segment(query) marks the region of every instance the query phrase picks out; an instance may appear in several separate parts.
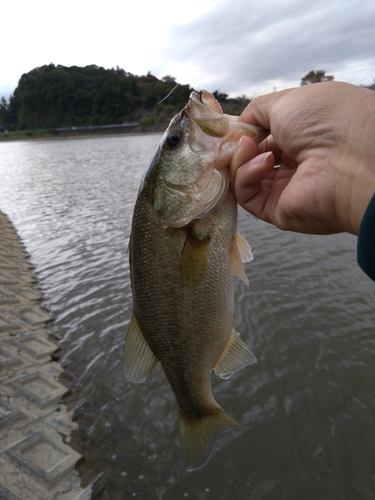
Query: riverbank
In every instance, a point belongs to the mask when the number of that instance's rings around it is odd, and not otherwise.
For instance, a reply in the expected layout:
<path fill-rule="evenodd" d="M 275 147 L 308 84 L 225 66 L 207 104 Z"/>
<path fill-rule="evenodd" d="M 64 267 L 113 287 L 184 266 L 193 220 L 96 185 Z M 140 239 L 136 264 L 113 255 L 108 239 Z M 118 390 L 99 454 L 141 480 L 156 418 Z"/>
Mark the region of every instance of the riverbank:
<path fill-rule="evenodd" d="M 56 135 L 50 131 L 46 130 L 37 130 L 33 131 L 25 131 L 5 132 L 0 134 L 0 142 L 14 141 L 19 140 L 26 140 L 47 139 L 51 139 L 56 137 Z"/>
<path fill-rule="evenodd" d="M 79 139 L 99 137 L 110 137 L 138 135 L 161 133 L 165 132 L 166 126 L 149 126 L 145 127 L 137 127 L 127 132 L 109 132 L 91 131 L 87 130 L 83 133 L 78 134 L 70 133 L 57 133 L 52 130 L 21 131 L 1 133 L 0 136 L 0 142 L 20 141 L 53 140 Z"/>
<path fill-rule="evenodd" d="M 68 412 L 65 404 L 60 401 L 68 389 L 58 381 L 63 370 L 59 363 L 52 358 L 57 346 L 51 327 L 51 318 L 41 304 L 41 295 L 38 289 L 32 266 L 19 238 L 7 216 L 0 211 L 0 419 L 0 500 L 88 500 L 93 498 L 95 487 L 91 485 L 83 490 L 80 485 L 80 478 L 74 468 L 81 455 L 69 446 L 70 434 L 77 426 L 72 420 L 72 412 Z"/>

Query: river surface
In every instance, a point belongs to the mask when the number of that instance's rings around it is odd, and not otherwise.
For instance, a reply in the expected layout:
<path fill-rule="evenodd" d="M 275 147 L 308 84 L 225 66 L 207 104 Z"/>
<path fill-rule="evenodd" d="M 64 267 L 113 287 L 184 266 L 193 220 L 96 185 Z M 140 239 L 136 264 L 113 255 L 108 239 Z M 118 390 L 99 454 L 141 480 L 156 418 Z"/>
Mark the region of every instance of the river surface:
<path fill-rule="evenodd" d="M 131 294 L 127 249 L 133 208 L 141 177 L 159 140 L 160 135 L 146 135 L 72 140 L 0 143 L 0 209 L 9 215 L 31 256 L 44 297 L 44 303 L 55 319 L 55 329 L 61 337 L 61 361 L 65 369 L 64 382 L 71 389 L 66 402 L 74 409 L 79 430 L 73 434 L 72 445 L 85 456 L 80 468 L 84 485 L 103 472 L 106 485 L 98 499 L 227 500 L 373 500 L 375 496 L 375 286 L 356 265 L 356 238 L 350 235 L 312 236 L 282 232 L 242 212 L 239 216 L 239 230 L 252 245 L 255 260 L 246 266 L 250 287 L 235 279 L 236 328 L 259 362 L 242 370 L 227 381 L 212 377 L 214 396 L 227 412 L 246 427 L 245 431 L 231 431 L 220 436 L 211 460 L 202 470 L 188 473 L 183 469 L 180 451 L 178 421 L 175 401 L 159 365 L 145 384 L 134 385 L 123 379 L 122 356 L 125 335 L 131 312 Z"/>

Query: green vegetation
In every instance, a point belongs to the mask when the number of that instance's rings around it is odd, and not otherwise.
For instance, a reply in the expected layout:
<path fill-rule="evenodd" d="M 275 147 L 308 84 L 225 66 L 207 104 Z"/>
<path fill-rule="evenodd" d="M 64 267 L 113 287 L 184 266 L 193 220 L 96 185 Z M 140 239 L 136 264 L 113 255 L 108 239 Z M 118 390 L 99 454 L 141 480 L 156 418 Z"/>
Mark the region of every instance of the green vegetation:
<path fill-rule="evenodd" d="M 166 76 L 160 80 L 149 73 L 145 76 L 136 76 L 117 67 L 109 70 L 93 65 L 84 67 L 67 67 L 52 64 L 36 68 L 21 77 L 17 87 L 7 103 L 3 97 L 0 102 L 0 125 L 9 132 L 9 139 L 13 131 L 29 131 L 23 137 L 28 135 L 37 137 L 41 129 L 45 134 L 59 127 L 105 125 L 136 121 L 143 127 L 166 127 L 172 117 L 184 107 L 192 90 L 189 85 L 176 85 L 174 77 Z M 229 100 L 227 95 L 216 91 L 215 95 L 222 104 L 224 112 L 239 115 L 249 101 L 244 97 Z M 171 91 L 176 86 L 174 90 L 164 102 L 160 103 Z"/>
<path fill-rule="evenodd" d="M 2 141 L 22 139 L 39 139 L 52 138 L 56 136 L 56 132 L 55 129 L 42 129 L 38 130 L 34 130 L 12 131 L 5 131 L 4 133 L 0 133 L 0 142 Z"/>
<path fill-rule="evenodd" d="M 307 85 L 309 84 L 322 82 L 333 81 L 334 77 L 331 75 L 327 75 L 325 74 L 325 70 L 312 70 L 304 76 L 301 80 L 301 86 Z"/>
<path fill-rule="evenodd" d="M 7 102 L 3 96 L 0 100 L 0 139 L 34 138 L 52 136 L 56 128 L 63 127 L 95 126 L 138 122 L 142 130 L 164 130 L 172 117 L 185 106 L 192 89 L 189 85 L 178 85 L 174 77 L 166 76 L 160 80 L 149 73 L 145 76 L 136 76 L 118 67 L 108 70 L 94 65 L 83 67 L 67 67 L 51 64 L 36 68 L 22 76 L 14 93 Z M 239 115 L 250 101 L 244 96 L 232 99 L 216 90 L 214 94 L 227 114 Z M 331 81 L 334 77 L 326 74 L 324 70 L 314 70 L 306 74 L 301 80 L 301 86 L 322 81 Z M 368 87 L 375 89 L 375 83 Z"/>

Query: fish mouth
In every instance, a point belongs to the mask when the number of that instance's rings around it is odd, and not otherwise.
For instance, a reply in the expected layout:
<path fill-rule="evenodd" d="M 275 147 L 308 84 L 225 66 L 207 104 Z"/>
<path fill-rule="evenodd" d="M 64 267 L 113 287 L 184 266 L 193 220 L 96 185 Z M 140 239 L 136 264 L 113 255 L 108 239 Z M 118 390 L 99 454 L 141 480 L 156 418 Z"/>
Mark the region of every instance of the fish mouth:
<path fill-rule="evenodd" d="M 224 114 L 221 105 L 212 94 L 205 90 L 200 91 L 193 91 L 190 96 L 187 104 L 184 109 L 184 111 L 195 125 L 197 126 L 214 141 L 222 138 L 222 143 L 233 141 L 238 141 L 241 136 L 245 135 L 250 137 L 258 144 L 270 134 L 270 131 L 260 126 L 251 125 L 244 122 L 238 121 L 238 116 Z M 219 168 L 223 168 L 222 164 Z"/>
<path fill-rule="evenodd" d="M 205 90 L 199 91 L 194 91 L 190 94 L 189 101 L 185 108 L 190 114 L 190 107 L 195 106 L 206 115 L 209 110 L 211 116 L 212 118 L 212 113 L 216 113 L 222 116 L 223 112 L 222 108 L 220 104 L 212 94 Z"/>
<path fill-rule="evenodd" d="M 191 122 L 195 123 L 202 132 L 210 137 L 215 139 L 225 137 L 227 130 L 227 121 L 224 117 L 223 111 L 219 102 L 215 99 L 213 95 L 206 91 L 203 90 L 199 92 L 193 91 L 190 96 L 187 104 L 183 110 L 185 116 L 188 116 Z"/>

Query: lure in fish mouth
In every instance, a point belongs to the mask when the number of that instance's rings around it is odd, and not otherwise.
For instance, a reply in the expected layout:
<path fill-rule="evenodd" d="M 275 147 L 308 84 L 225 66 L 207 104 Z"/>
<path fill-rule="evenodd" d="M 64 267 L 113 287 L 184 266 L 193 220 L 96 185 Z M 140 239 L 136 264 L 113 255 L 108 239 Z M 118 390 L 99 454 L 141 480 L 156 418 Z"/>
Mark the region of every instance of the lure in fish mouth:
<path fill-rule="evenodd" d="M 199 469 L 208 461 L 218 434 L 240 425 L 223 411 L 212 395 L 210 378 L 212 370 L 222 378 L 228 378 L 242 368 L 257 361 L 233 328 L 234 306 L 233 279 L 235 274 L 248 283 L 242 263 L 252 260 L 251 247 L 237 232 L 237 204 L 230 190 L 228 167 L 240 137 L 244 135 L 250 136 L 258 143 L 268 135 L 268 131 L 237 121 L 237 117 L 224 115 L 219 104 L 208 91 L 192 92 L 186 107 L 174 117 L 159 144 L 142 181 L 134 210 L 129 249 L 133 304 L 133 310 L 126 338 L 124 352 L 124 370 L 126 378 L 133 382 L 144 382 L 151 373 L 156 363 L 160 362 L 177 401 L 183 460 L 187 470 Z"/>

